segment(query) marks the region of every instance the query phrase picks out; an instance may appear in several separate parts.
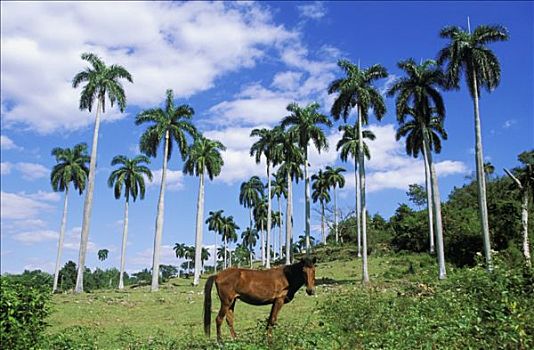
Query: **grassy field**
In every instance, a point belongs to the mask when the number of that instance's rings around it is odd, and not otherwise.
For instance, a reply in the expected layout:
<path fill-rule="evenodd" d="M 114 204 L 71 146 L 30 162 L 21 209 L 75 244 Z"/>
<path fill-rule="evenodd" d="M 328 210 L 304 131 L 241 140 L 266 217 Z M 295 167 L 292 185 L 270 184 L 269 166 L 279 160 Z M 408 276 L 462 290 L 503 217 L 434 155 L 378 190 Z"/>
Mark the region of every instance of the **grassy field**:
<path fill-rule="evenodd" d="M 79 326 L 94 333 L 100 348 L 120 348 L 116 339 L 129 335 L 148 340 L 156 336 L 183 339 L 199 338 L 203 336 L 202 315 L 204 282 L 208 276 L 203 276 L 200 286 L 192 287 L 190 279 L 175 278 L 162 285 L 160 291 L 155 293 L 149 292 L 149 287 L 128 288 L 124 291 L 110 290 L 96 291 L 79 295 L 65 294 L 53 296 L 54 311 L 49 320 L 50 326 L 48 334 L 60 334 L 67 328 Z M 308 296 L 302 288 L 291 303 L 284 306 L 279 316 L 279 329 L 289 325 L 300 327 L 317 327 L 321 320 L 317 309 L 322 302 L 341 293 L 357 289 L 370 288 L 380 290 L 385 293 L 397 293 L 397 289 L 404 285 L 421 283 L 433 277 L 434 263 L 431 257 L 420 256 L 415 259 L 418 266 L 413 266 L 414 256 L 374 257 L 369 260 L 371 283 L 367 288 L 361 285 L 361 260 L 340 260 L 319 262 L 316 269 L 317 291 L 316 296 Z M 259 327 L 269 315 L 270 306 L 251 306 L 238 301 L 235 311 L 235 327 L 238 335 L 249 334 Z M 345 259 L 353 255 L 353 251 L 345 249 L 341 251 L 322 251 L 322 261 L 334 255 Z M 218 299 L 213 291 L 213 309 L 212 334 L 216 333 L 214 319 L 219 306 Z M 228 327 L 223 324 L 223 337 L 229 339 Z"/>

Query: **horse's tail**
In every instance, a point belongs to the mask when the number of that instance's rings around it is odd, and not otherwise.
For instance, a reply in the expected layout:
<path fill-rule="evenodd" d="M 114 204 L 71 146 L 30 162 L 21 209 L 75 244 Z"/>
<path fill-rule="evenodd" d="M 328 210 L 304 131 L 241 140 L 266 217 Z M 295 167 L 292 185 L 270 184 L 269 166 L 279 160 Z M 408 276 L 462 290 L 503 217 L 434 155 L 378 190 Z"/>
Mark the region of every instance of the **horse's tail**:
<path fill-rule="evenodd" d="M 204 329 L 205 335 L 209 337 L 210 335 L 211 312 L 212 307 L 211 306 L 211 292 L 216 276 L 217 275 L 213 275 L 208 278 L 208 279 L 205 285 L 204 292 Z"/>

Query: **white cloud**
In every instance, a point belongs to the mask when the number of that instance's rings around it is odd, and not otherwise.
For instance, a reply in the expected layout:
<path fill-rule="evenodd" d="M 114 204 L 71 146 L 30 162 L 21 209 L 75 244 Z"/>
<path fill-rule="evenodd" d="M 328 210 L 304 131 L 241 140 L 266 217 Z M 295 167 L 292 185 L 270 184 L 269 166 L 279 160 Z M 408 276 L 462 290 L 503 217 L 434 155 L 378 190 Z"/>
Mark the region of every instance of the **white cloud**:
<path fill-rule="evenodd" d="M 294 90 L 298 88 L 301 79 L 303 74 L 302 72 L 287 71 L 283 72 L 280 72 L 275 75 L 273 79 L 272 86 L 278 89 L 283 90 Z"/>
<path fill-rule="evenodd" d="M 172 170 L 167 167 L 166 176 L 166 189 L 170 191 L 177 191 L 183 189 L 183 172 L 179 170 Z M 161 183 L 162 169 L 152 170 L 153 177 L 152 181 L 145 179 L 148 187 L 155 186 L 159 186 Z"/>
<path fill-rule="evenodd" d="M 9 162 L 1 162 L 0 165 L 0 173 L 1 175 L 5 175 L 10 174 L 11 171 L 13 167 L 13 164 Z"/>
<path fill-rule="evenodd" d="M 299 16 L 305 18 L 310 19 L 317 20 L 325 16 L 327 12 L 327 11 L 322 2 L 318 1 L 315 1 L 315 2 L 303 5 L 301 5 L 297 6 L 297 7 L 299 11 Z"/>
<path fill-rule="evenodd" d="M 71 88 L 71 78 L 86 66 L 80 59 L 80 53 L 89 51 L 100 55 L 108 64 L 115 63 L 125 66 L 132 74 L 135 84 L 125 84 L 129 104 L 143 107 L 158 104 L 163 100 L 165 88 L 173 88 L 177 97 L 187 97 L 213 87 L 215 80 L 223 75 L 240 69 L 252 67 L 270 50 L 297 35 L 273 23 L 269 10 L 260 4 L 247 5 L 218 2 L 199 2 L 173 3 L 168 2 L 62 3 L 24 3 L 2 2 L 1 6 L 2 110 L 3 125 L 9 128 L 18 124 L 43 134 L 64 129 L 70 130 L 86 126 L 93 120 L 91 113 L 78 111 L 79 90 Z M 113 112 L 103 120 L 117 119 L 125 116 Z"/>
<path fill-rule="evenodd" d="M 13 235 L 13 239 L 26 245 L 30 245 L 47 241 L 56 240 L 58 239 L 58 232 L 50 230 L 42 230 L 38 231 L 31 231 L 18 233 Z"/>
<path fill-rule="evenodd" d="M 20 150 L 23 148 L 18 146 L 10 139 L 10 138 L 4 135 L 0 135 L 0 148 L 3 150 L 8 150 L 13 149 Z"/>
<path fill-rule="evenodd" d="M 46 177 L 49 175 L 49 169 L 42 165 L 41 164 L 25 162 L 20 162 L 13 165 L 13 168 L 19 171 L 24 179 L 31 181 Z"/>
<path fill-rule="evenodd" d="M 512 126 L 517 123 L 517 120 L 513 119 L 508 119 L 510 120 L 507 120 L 503 123 L 502 128 L 507 129 L 511 127 Z"/>
<path fill-rule="evenodd" d="M 134 270 L 137 268 L 149 268 L 152 266 L 153 252 L 153 248 L 148 248 L 136 253 L 132 258 L 128 258 L 127 265 L 131 267 L 129 268 Z M 173 246 L 164 244 L 160 248 L 160 264 L 174 265 L 178 265 L 181 261 L 176 258 L 176 255 L 173 249 Z"/>
<path fill-rule="evenodd" d="M 41 196 L 39 194 L 11 193 L 2 191 L 0 199 L 2 209 L 1 212 L 1 220 L 10 219 L 26 219 L 35 218 L 44 212 L 51 211 L 54 207 L 47 202 L 52 196 L 51 194 L 43 192 Z"/>

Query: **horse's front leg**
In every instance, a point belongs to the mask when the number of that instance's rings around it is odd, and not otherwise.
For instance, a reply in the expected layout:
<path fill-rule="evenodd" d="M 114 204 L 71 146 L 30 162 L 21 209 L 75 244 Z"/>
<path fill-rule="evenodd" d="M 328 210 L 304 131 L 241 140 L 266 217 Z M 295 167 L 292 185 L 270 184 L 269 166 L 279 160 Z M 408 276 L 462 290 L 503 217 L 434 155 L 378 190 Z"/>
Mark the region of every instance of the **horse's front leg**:
<path fill-rule="evenodd" d="M 271 311 L 267 326 L 268 334 L 270 338 L 272 334 L 272 328 L 275 324 L 276 323 L 278 314 L 280 310 L 284 303 L 284 298 L 279 298 L 274 301 Z"/>

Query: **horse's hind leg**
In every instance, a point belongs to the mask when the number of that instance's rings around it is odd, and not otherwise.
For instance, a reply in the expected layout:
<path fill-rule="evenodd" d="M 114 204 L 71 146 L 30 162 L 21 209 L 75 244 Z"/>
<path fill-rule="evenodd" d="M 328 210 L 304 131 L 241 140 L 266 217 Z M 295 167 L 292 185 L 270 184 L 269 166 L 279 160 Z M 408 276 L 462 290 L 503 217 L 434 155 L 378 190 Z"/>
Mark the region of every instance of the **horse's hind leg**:
<path fill-rule="evenodd" d="M 218 314 L 216 318 L 217 337 L 218 341 L 222 341 L 221 330 L 221 325 L 230 307 L 230 303 L 229 303 L 225 301 L 221 300 L 221 306 Z"/>
<path fill-rule="evenodd" d="M 230 329 L 231 335 L 234 338 L 236 338 L 236 334 L 234 328 L 234 311 L 236 300 L 237 299 L 234 299 L 226 315 L 226 320 L 228 325 Z"/>

